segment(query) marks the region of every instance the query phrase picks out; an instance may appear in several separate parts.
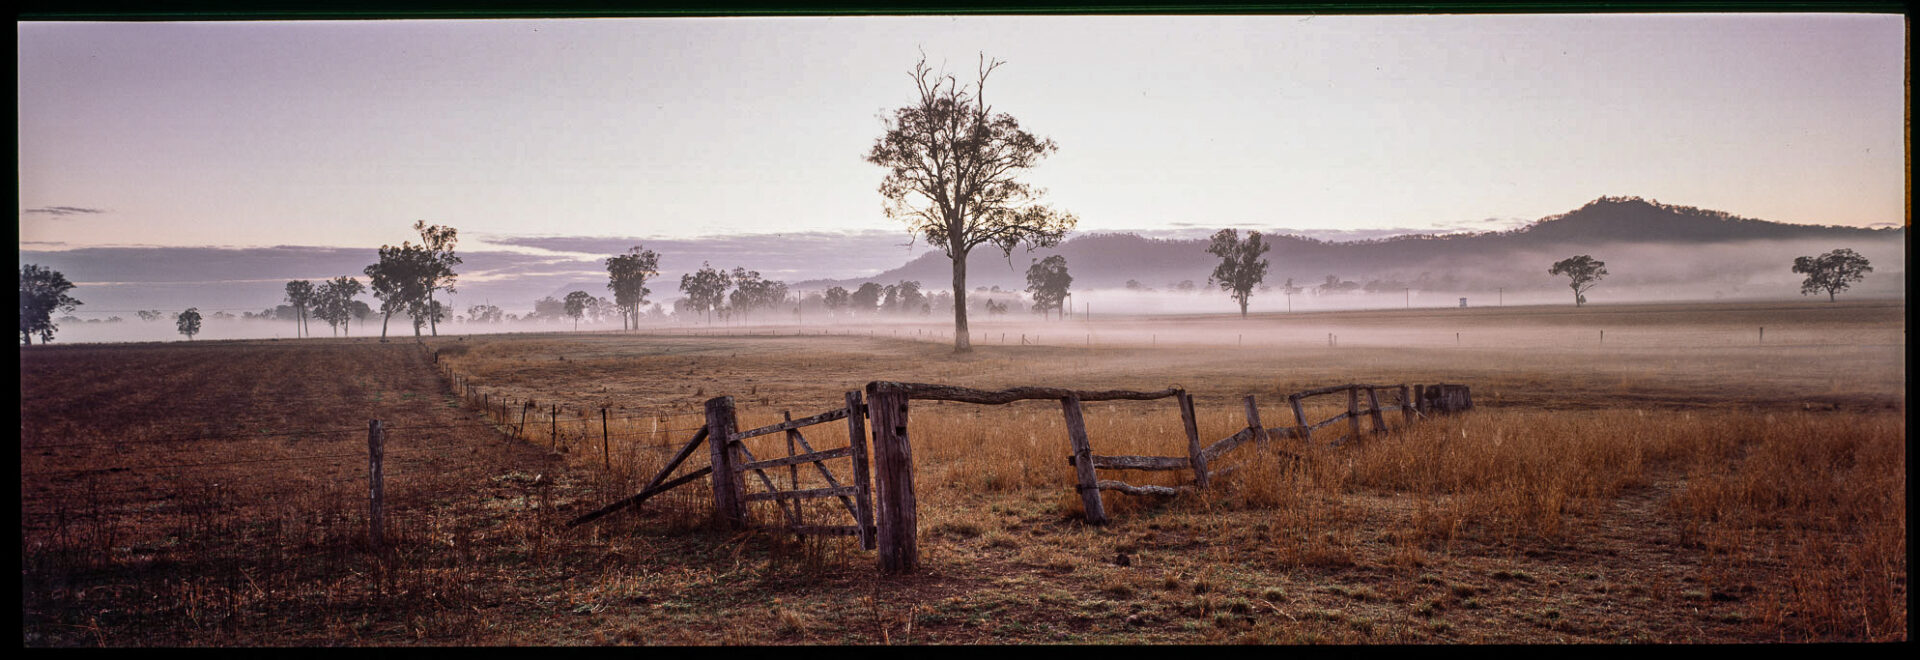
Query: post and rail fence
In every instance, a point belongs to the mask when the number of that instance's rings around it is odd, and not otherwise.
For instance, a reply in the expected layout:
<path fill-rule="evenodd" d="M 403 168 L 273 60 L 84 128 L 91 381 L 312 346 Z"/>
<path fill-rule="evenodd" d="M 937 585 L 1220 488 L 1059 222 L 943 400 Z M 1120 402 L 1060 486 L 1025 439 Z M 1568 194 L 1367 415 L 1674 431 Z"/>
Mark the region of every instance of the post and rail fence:
<path fill-rule="evenodd" d="M 1088 525 L 1109 523 L 1102 491 L 1148 496 L 1169 496 L 1205 490 L 1233 469 L 1214 467 L 1230 452 L 1250 444 L 1279 455 L 1299 457 L 1276 439 L 1313 443 L 1318 431 L 1346 420 L 1346 434 L 1325 440 L 1332 447 L 1390 431 L 1386 413 L 1398 410 L 1402 429 L 1426 417 L 1472 409 L 1469 387 L 1458 384 L 1343 384 L 1291 393 L 1285 397 L 1292 424 L 1264 426 L 1256 396 L 1243 398 L 1246 426 L 1226 437 L 1203 445 L 1192 395 L 1179 386 L 1155 391 L 1104 390 L 1028 387 L 986 390 L 938 384 L 872 381 L 863 390 L 845 392 L 844 405 L 796 420 L 784 410 L 780 423 L 740 431 L 734 396 L 713 397 L 703 404 L 705 421 L 659 472 L 637 492 L 571 520 L 566 527 L 576 527 L 638 505 L 668 490 L 708 478 L 713 491 L 715 521 L 735 529 L 750 526 L 749 504 L 769 502 L 778 508 L 783 530 L 798 535 L 839 535 L 855 537 L 863 549 L 876 550 L 879 570 L 889 574 L 913 573 L 918 567 L 917 510 L 912 444 L 907 431 L 912 400 L 998 405 L 1028 400 L 1060 401 L 1077 491 Z M 1097 455 L 1087 429 L 1082 403 L 1102 401 L 1150 401 L 1174 398 L 1185 436 L 1185 456 Z M 491 394 L 479 392 L 469 380 L 448 370 L 455 392 L 476 401 L 510 437 L 525 439 L 525 412 L 539 407 L 532 401 L 521 402 L 522 420 L 513 420 L 506 398 L 495 409 Z M 1192 475 L 1179 486 L 1137 485 L 1099 477 L 1099 470 L 1187 471 Z M 817 450 L 801 429 L 841 421 L 846 420 L 848 445 Z M 852 524 L 806 519 L 803 500 L 838 500 Z M 775 434 L 785 435 L 788 450 L 785 457 L 757 458 L 743 441 Z M 1317 422 L 1307 417 L 1307 399 L 1344 394 L 1345 410 Z M 709 465 L 673 476 L 704 443 Z M 827 487 L 802 488 L 800 473 L 809 464 Z M 842 460 L 851 462 L 845 482 L 826 463 Z M 602 455 L 607 455 L 605 412 L 602 408 Z M 557 422 L 549 420 L 550 441 L 559 434 Z M 1382 406 L 1382 389 L 1392 398 Z M 560 407 L 548 407 L 556 420 Z M 777 478 L 784 466 L 787 479 Z"/>

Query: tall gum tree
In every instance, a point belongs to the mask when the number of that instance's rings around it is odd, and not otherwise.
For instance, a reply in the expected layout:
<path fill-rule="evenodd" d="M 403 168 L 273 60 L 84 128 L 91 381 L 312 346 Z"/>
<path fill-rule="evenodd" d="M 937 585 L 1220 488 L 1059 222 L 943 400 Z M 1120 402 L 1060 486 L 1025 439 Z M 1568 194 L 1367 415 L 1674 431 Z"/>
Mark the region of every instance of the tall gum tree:
<path fill-rule="evenodd" d="M 955 319 L 954 352 L 971 352 L 967 312 L 966 259 L 973 248 L 993 244 L 1009 257 L 1016 244 L 1031 248 L 1055 246 L 1078 221 L 1071 214 L 1055 211 L 1037 202 L 1045 192 L 1020 181 L 1018 177 L 1058 149 L 1053 141 L 1026 132 L 1010 114 L 996 113 L 984 100 L 984 85 L 991 72 L 1003 63 L 981 56 L 976 83 L 965 87 L 952 75 L 933 73 L 923 56 L 911 73 L 919 97 L 916 104 L 897 109 L 884 120 L 886 130 L 869 151 L 865 160 L 888 170 L 879 188 L 887 217 L 905 222 L 915 236 L 941 248 L 952 264 L 953 307 Z"/>
<path fill-rule="evenodd" d="M 625 254 L 617 255 L 606 260 L 609 277 L 608 289 L 614 292 L 616 304 L 620 307 L 623 318 L 623 330 L 637 327 L 640 305 L 645 304 L 645 297 L 652 291 L 645 286 L 647 278 L 658 276 L 658 253 L 636 245 Z"/>
<path fill-rule="evenodd" d="M 1271 249 L 1271 244 L 1264 242 L 1260 232 L 1250 230 L 1245 240 L 1240 239 L 1236 229 L 1222 229 L 1212 236 L 1207 252 L 1221 258 L 1221 263 L 1217 265 L 1208 281 L 1210 285 L 1216 284 L 1238 303 L 1243 318 L 1247 317 L 1250 297 L 1255 289 L 1263 280 L 1270 262 L 1260 257 Z"/>

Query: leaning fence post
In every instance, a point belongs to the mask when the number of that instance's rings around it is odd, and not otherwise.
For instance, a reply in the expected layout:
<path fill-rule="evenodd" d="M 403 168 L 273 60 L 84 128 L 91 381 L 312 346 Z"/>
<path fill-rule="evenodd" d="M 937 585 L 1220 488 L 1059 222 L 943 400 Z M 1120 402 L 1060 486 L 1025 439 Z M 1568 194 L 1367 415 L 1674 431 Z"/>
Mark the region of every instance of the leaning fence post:
<path fill-rule="evenodd" d="M 1296 434 L 1303 444 L 1310 442 L 1311 429 L 1305 417 L 1300 395 L 1296 393 L 1288 396 L 1289 405 L 1296 419 Z"/>
<path fill-rule="evenodd" d="M 858 537 L 863 550 L 875 550 L 875 534 L 871 494 L 872 482 L 870 476 L 866 433 L 861 392 L 854 390 L 846 393 L 850 445 L 856 489 L 855 502 L 855 513 Z"/>
<path fill-rule="evenodd" d="M 1084 506 L 1086 521 L 1090 524 L 1098 525 L 1106 523 L 1107 519 L 1097 483 L 1097 478 L 1091 456 L 1090 442 L 1087 436 L 1078 396 L 1069 395 L 1060 399 L 1074 457 L 1078 490 Z"/>
<path fill-rule="evenodd" d="M 1201 445 L 1197 427 L 1197 419 L 1191 395 L 1183 391 L 1177 394 L 1177 399 L 1184 429 L 1187 435 L 1190 464 L 1194 472 L 1196 483 L 1199 488 L 1207 488 L 1210 480 L 1207 461 Z"/>
<path fill-rule="evenodd" d="M 1386 427 L 1381 409 L 1377 398 L 1376 388 L 1371 386 L 1367 388 L 1367 397 L 1370 410 L 1369 414 L 1373 425 L 1373 431 L 1377 434 L 1385 433 Z"/>
<path fill-rule="evenodd" d="M 875 382 L 867 385 L 868 410 L 873 434 L 873 456 L 878 505 L 877 551 L 879 567 L 883 572 L 893 574 L 911 573 L 917 569 L 917 516 L 912 469 L 911 446 L 907 435 L 908 397 L 896 384 Z"/>
<path fill-rule="evenodd" d="M 1347 386 L 1348 400 L 1347 414 L 1350 424 L 1350 441 L 1357 441 L 1361 439 L 1360 430 L 1361 425 L 1358 402 L 1358 395 L 1359 387 L 1355 385 Z"/>
<path fill-rule="evenodd" d="M 1254 395 L 1247 395 L 1244 399 L 1246 419 L 1249 427 L 1255 430 L 1254 438 L 1261 447 L 1266 447 L 1269 440 L 1269 434 L 1260 419 Z"/>
<path fill-rule="evenodd" d="M 372 548 L 377 552 L 384 549 L 384 532 L 383 479 L 384 430 L 382 423 L 377 420 L 370 420 L 368 436 L 369 458 L 369 541 Z"/>
<path fill-rule="evenodd" d="M 731 437 L 735 433 L 737 421 L 732 396 L 723 396 L 706 400 L 705 406 L 712 479 L 716 513 L 722 523 L 729 527 L 742 527 L 747 523 L 744 484 L 735 468 L 738 461 L 738 450 Z"/>

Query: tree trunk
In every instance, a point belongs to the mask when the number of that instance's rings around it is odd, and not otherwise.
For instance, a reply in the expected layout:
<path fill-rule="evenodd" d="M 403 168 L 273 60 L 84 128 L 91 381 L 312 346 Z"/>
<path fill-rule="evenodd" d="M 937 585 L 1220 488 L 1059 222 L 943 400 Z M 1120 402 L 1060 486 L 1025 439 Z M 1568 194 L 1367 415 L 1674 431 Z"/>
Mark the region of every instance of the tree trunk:
<path fill-rule="evenodd" d="M 386 342 L 388 331 L 388 325 L 391 315 L 391 310 L 383 310 L 383 319 L 381 329 L 381 341 Z"/>
<path fill-rule="evenodd" d="M 1239 301 L 1243 319 L 1248 317 L 1248 301 L 1244 298 Z"/>
<path fill-rule="evenodd" d="M 435 318 L 437 315 L 434 309 L 434 298 L 429 288 L 429 303 L 427 307 L 428 315 L 428 325 L 430 326 L 433 336 L 437 337 L 437 326 Z M 416 323 L 416 336 L 418 336 L 418 326 Z"/>
<path fill-rule="evenodd" d="M 956 250 L 956 254 L 952 259 L 955 320 L 954 345 L 954 353 L 971 353 L 970 333 L 967 315 L 966 292 L 966 250 Z"/>

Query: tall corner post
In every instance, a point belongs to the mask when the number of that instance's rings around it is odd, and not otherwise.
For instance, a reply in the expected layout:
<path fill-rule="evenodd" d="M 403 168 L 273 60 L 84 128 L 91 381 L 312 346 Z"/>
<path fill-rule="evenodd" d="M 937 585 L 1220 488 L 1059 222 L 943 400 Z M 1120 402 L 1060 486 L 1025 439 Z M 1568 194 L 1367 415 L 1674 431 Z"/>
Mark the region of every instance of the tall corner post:
<path fill-rule="evenodd" d="M 730 395 L 710 399 L 705 402 L 705 411 L 716 517 L 725 526 L 735 528 L 744 527 L 747 522 L 744 483 L 736 467 L 742 462 L 737 446 L 730 438 L 738 430 L 734 402 Z"/>
<path fill-rule="evenodd" d="M 905 574 L 917 571 L 917 505 L 915 500 L 911 445 L 908 436 L 908 398 L 906 392 L 893 383 L 875 382 L 867 386 L 869 421 L 871 426 L 877 515 L 876 544 L 880 571 L 889 574 Z"/>

